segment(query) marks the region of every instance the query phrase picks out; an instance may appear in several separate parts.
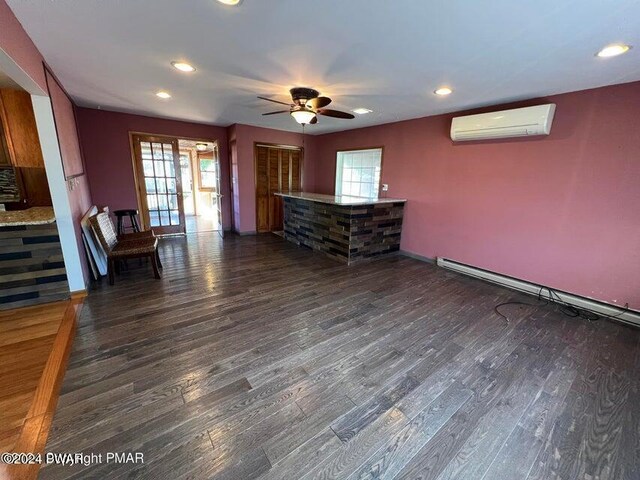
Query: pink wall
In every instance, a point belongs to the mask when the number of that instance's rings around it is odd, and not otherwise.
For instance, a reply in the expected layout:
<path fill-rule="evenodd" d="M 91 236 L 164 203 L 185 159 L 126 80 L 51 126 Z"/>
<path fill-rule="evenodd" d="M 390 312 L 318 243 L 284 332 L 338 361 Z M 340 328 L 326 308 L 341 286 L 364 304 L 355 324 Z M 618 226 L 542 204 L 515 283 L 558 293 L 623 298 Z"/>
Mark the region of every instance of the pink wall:
<path fill-rule="evenodd" d="M 82 174 L 84 171 L 83 159 L 78 136 L 78 131 L 75 118 L 75 106 L 65 92 L 58 82 L 56 78 L 47 71 L 46 75 L 49 93 L 51 99 L 63 162 L 65 175 L 72 176 Z"/>
<path fill-rule="evenodd" d="M 303 147 L 303 137 L 301 133 L 296 133 L 238 124 L 229 128 L 230 134 L 234 136 L 237 153 L 237 166 L 238 170 L 237 191 L 239 207 L 239 221 L 235 227 L 241 233 L 256 232 L 256 207 L 254 161 L 254 142 L 261 142 Z M 305 158 L 303 162 L 303 185 L 306 190 L 313 190 L 308 187 L 314 184 L 314 170 Z M 314 137 L 305 134 L 304 139 L 305 149 L 309 151 L 315 141 Z"/>
<path fill-rule="evenodd" d="M 223 200 L 224 228 L 231 228 L 233 215 L 234 229 L 241 233 L 253 233 L 256 229 L 254 158 L 253 147 L 256 142 L 303 146 L 302 134 L 237 124 L 226 128 L 222 127 L 86 108 L 78 108 L 77 113 L 82 147 L 93 200 L 96 205 L 107 205 L 112 209 L 129 208 L 137 206 L 129 137 L 129 132 L 140 132 L 180 137 L 218 140 L 220 146 Z M 303 183 L 312 186 L 314 170 L 304 162 L 303 167 Z M 304 136 L 305 146 L 314 143 L 314 137 Z M 232 174 L 236 177 L 232 196 L 230 186 Z"/>
<path fill-rule="evenodd" d="M 452 115 L 430 117 L 315 137 L 313 156 L 316 191 L 334 192 L 335 152 L 339 149 L 384 145 L 382 182 L 390 185 L 388 196 L 408 198 L 401 249 L 427 257 L 444 257 L 555 288 L 608 302 L 640 309 L 640 130 L 637 125 L 640 101 L 640 82 L 560 95 L 513 105 L 520 106 L 552 102 L 558 104 L 551 136 L 524 139 L 453 144 L 448 136 Z"/>
<path fill-rule="evenodd" d="M 53 77 L 46 72 L 49 93 L 52 104 L 60 149 L 63 162 L 65 175 L 71 175 L 83 173 L 83 162 L 74 112 L 75 106 Z M 86 284 L 90 278 L 89 266 L 86 261 L 82 239 L 80 220 L 92 204 L 91 194 L 86 174 L 75 178 L 73 189 L 68 193 L 77 241 L 82 260 L 82 267 Z"/>
<path fill-rule="evenodd" d="M 220 148 L 221 174 L 221 187 L 223 195 L 223 219 L 225 228 L 230 228 L 229 167 L 227 149 L 227 133 L 226 128 L 209 125 L 163 119 L 137 115 L 84 108 L 78 108 L 78 121 L 80 128 L 80 138 L 84 153 L 86 167 L 94 203 L 101 206 L 108 206 L 112 209 L 136 208 L 137 202 L 131 155 L 129 132 L 138 132 L 198 139 L 217 140 Z"/>
<path fill-rule="evenodd" d="M 43 59 L 39 51 L 25 31 L 7 4 L 4 0 L 0 0 L 0 48 L 18 64 L 40 87 L 43 91 L 47 91 L 43 65 Z"/>
<path fill-rule="evenodd" d="M 0 0 L 0 48 L 6 52 L 44 91 L 48 91 L 54 108 L 54 114 L 63 163 L 76 162 L 81 161 L 77 132 L 73 110 L 74 106 L 58 86 L 54 82 L 50 82 L 48 90 L 43 63 L 44 59 L 22 27 L 4 0 Z M 75 221 L 74 225 L 77 245 L 79 249 L 85 284 L 89 281 L 90 275 L 80 231 L 79 220 L 91 204 L 91 195 L 86 175 L 76 178 L 76 186 L 68 195 L 72 213 Z"/>

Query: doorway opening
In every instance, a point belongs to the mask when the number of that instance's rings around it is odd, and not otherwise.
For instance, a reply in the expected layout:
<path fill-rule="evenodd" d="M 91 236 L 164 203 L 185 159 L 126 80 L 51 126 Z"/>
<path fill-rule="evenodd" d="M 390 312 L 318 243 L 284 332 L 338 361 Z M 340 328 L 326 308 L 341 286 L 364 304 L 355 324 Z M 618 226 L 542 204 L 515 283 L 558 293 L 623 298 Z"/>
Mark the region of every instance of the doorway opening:
<path fill-rule="evenodd" d="M 186 234 L 193 233 L 222 230 L 221 213 L 220 166 L 217 143 L 211 142 L 202 142 L 184 139 L 179 139 L 180 165 L 182 180 Z"/>
<path fill-rule="evenodd" d="M 140 134 L 132 134 L 132 139 L 139 204 L 143 225 L 151 228 L 158 234 L 186 234 L 216 231 L 223 236 L 221 204 L 219 147 L 216 141 L 192 139 L 179 139 L 174 137 Z"/>

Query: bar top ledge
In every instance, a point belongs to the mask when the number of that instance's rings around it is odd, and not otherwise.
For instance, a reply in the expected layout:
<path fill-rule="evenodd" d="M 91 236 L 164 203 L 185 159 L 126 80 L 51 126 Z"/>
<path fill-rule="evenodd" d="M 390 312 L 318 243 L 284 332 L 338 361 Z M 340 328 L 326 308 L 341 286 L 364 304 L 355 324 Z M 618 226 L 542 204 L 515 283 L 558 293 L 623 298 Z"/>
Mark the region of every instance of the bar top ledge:
<path fill-rule="evenodd" d="M 408 201 L 405 199 L 383 198 L 376 199 L 342 195 L 343 196 L 330 195 L 306 192 L 283 192 L 274 194 L 283 197 L 299 199 L 328 204 L 343 206 L 373 205 L 380 204 L 399 203 Z"/>
<path fill-rule="evenodd" d="M 51 224 L 51 223 L 55 222 L 55 215 L 52 207 L 33 207 L 25 210 L 5 211 L 0 211 L 0 227 L 22 226 Z"/>

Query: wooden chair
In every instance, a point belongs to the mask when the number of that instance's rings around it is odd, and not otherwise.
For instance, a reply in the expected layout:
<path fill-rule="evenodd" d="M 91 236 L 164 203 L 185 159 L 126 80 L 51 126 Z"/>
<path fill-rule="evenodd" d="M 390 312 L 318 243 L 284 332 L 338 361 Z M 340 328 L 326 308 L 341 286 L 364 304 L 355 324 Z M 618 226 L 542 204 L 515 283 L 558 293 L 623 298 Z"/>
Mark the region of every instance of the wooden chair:
<path fill-rule="evenodd" d="M 119 261 L 131 258 L 142 258 L 147 257 L 151 259 L 154 275 L 157 280 L 161 278 L 160 270 L 162 267 L 157 249 L 158 241 L 152 231 L 148 231 L 125 234 L 117 237 L 112 221 L 106 212 L 102 212 L 90 217 L 89 221 L 107 255 L 109 284 L 114 285 L 114 271 L 119 268 Z"/>

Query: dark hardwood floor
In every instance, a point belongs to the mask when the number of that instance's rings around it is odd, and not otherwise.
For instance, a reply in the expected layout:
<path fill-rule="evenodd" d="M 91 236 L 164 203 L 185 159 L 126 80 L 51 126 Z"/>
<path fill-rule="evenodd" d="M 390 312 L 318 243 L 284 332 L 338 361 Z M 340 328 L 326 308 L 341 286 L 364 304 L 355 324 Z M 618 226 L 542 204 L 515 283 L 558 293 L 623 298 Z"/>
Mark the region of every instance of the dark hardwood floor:
<path fill-rule="evenodd" d="M 144 464 L 106 464 L 43 467 L 40 478 L 261 479 L 397 478 L 514 480 L 583 479 L 638 480 L 640 469 L 640 331 L 608 321 L 595 322 L 564 316 L 552 306 L 504 306 L 510 324 L 494 313 L 494 305 L 509 300 L 533 301 L 529 297 L 398 255 L 349 268 L 271 235 L 220 238 L 215 233 L 161 240 L 164 277 L 160 282 L 149 276 L 149 267 L 132 260 L 112 288 L 104 281 L 87 297 L 46 451 L 55 452 L 144 452 Z"/>

